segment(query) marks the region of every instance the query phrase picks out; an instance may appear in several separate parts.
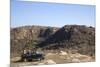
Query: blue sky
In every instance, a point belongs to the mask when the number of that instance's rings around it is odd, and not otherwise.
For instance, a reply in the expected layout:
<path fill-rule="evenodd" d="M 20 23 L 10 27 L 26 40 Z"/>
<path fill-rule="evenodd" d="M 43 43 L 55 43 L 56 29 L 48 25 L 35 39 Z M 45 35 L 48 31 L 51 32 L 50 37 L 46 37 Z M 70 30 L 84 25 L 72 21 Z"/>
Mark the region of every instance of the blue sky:
<path fill-rule="evenodd" d="M 91 26 L 95 26 L 95 6 L 93 5 L 86 5 L 66 4 L 51 3 L 35 2 L 27 2 L 21 1 L 11 0 L 11 27 L 15 27 L 29 25 L 33 25 L 48 26 L 61 27 L 67 24 L 71 25 L 72 24 L 84 25 Z"/>

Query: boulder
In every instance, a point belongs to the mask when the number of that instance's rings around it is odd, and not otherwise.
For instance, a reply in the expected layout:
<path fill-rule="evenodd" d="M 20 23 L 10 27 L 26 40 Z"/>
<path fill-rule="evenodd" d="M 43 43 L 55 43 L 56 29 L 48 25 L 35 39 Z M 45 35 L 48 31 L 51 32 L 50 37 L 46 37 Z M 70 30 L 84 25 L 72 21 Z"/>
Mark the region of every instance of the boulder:
<path fill-rule="evenodd" d="M 57 63 L 52 60 L 47 60 L 43 63 L 46 64 L 55 64 Z"/>
<path fill-rule="evenodd" d="M 60 51 L 60 55 L 67 55 L 67 52 L 63 51 Z"/>

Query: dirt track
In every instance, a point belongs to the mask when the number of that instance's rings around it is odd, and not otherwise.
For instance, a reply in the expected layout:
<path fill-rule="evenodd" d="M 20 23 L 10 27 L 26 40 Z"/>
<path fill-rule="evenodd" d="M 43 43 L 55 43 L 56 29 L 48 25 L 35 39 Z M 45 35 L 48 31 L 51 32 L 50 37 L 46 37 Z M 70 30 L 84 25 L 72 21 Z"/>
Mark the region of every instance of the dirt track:
<path fill-rule="evenodd" d="M 86 62 L 94 62 L 95 60 L 95 58 L 90 56 L 84 55 L 82 55 L 78 53 L 73 54 L 64 52 L 63 50 L 61 53 L 48 53 L 45 55 L 45 59 L 41 61 L 25 62 L 14 62 L 20 60 L 20 57 L 17 57 L 11 58 L 11 67 L 20 67 L 25 66 L 38 65 L 44 65 L 57 64 L 71 63 L 75 63 Z"/>

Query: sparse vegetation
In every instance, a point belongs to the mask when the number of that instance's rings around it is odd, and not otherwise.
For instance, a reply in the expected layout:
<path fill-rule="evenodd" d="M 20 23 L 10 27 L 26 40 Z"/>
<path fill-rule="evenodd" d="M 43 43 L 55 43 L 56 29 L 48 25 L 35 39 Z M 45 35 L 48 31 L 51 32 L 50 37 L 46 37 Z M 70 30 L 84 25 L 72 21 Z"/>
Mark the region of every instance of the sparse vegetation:
<path fill-rule="evenodd" d="M 54 55 L 47 57 L 47 56 L 46 54 L 46 59 L 44 60 L 49 59 L 49 57 L 56 58 L 55 57 L 56 53 L 60 53 L 58 52 L 63 51 L 67 52 L 69 53 L 65 56 L 70 59 L 68 59 L 64 61 L 63 59 L 59 59 L 63 61 L 62 62 L 58 61 L 58 63 L 64 63 L 78 61 L 76 62 L 81 62 L 81 60 L 74 57 L 74 61 L 73 58 L 68 57 L 70 54 L 70 56 L 74 54 L 78 56 L 79 54 L 83 56 L 84 55 L 89 57 L 86 58 L 90 57 L 89 58 L 91 57 L 92 58 L 88 60 L 90 61 L 94 61 L 95 57 L 95 28 L 93 27 L 89 27 L 82 25 L 65 25 L 64 27 L 60 28 L 50 27 L 34 26 L 26 26 L 22 27 L 14 28 L 11 29 L 11 57 L 15 57 L 20 56 L 21 52 L 26 48 L 30 48 L 30 49 L 34 47 L 34 48 L 38 49 L 42 49 L 45 54 L 50 53 L 51 50 L 54 54 L 55 53 L 54 57 L 52 56 Z M 83 60 L 86 61 L 86 60 L 87 59 Z M 56 56 L 59 57 L 61 56 Z M 57 63 L 56 60 L 55 62 Z"/>

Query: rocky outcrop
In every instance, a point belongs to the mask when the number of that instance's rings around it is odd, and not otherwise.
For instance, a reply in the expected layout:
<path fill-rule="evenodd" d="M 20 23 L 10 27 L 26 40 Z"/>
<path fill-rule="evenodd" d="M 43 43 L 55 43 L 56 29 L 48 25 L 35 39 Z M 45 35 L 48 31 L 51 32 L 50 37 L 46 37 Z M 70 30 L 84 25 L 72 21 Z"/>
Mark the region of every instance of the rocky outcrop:
<path fill-rule="evenodd" d="M 45 50 L 49 49 L 47 50 L 61 50 L 59 49 L 68 50 L 77 50 L 78 53 L 90 55 L 95 55 L 95 28 L 91 27 L 89 27 L 82 25 L 65 25 L 65 26 L 61 28 L 51 27 L 35 26 L 22 26 L 24 27 L 11 28 L 11 55 L 13 56 L 20 55 L 21 51 L 26 48 L 31 48 L 35 47 L 36 48 L 40 48 Z"/>
<path fill-rule="evenodd" d="M 55 33 L 59 28 L 51 27 L 36 26 L 21 26 L 23 27 L 11 28 L 11 56 L 16 56 L 20 55 L 20 54 L 23 50 L 23 49 L 27 48 L 31 48 L 36 47 L 34 46 L 41 42 L 45 40 L 47 38 Z"/>
<path fill-rule="evenodd" d="M 60 51 L 60 48 L 65 49 L 76 50 L 80 53 L 84 54 L 93 55 L 95 54 L 95 28 L 91 27 L 82 26 L 81 24 L 81 26 L 77 25 L 65 25 L 65 26 L 56 31 L 55 34 L 54 34 L 47 39 L 43 42 L 42 41 L 39 45 L 38 43 L 38 46 L 43 48 L 46 49 L 59 49 Z"/>

